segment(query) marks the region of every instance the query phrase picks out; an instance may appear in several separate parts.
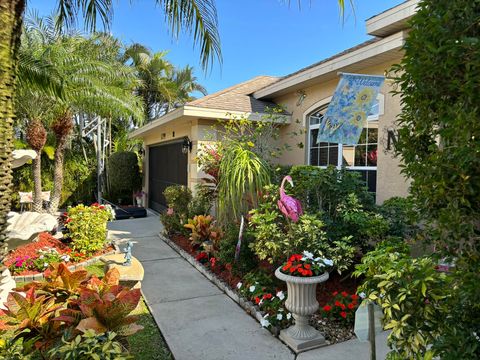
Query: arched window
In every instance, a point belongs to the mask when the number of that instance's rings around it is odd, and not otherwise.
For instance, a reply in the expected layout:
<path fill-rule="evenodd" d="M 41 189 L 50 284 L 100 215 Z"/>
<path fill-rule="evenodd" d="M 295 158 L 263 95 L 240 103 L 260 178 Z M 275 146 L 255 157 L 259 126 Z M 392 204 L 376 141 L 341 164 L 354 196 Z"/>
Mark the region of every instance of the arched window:
<path fill-rule="evenodd" d="M 343 166 L 350 170 L 359 171 L 367 183 L 371 191 L 375 191 L 376 187 L 377 154 L 378 142 L 378 126 L 379 116 L 384 113 L 384 96 L 379 94 L 367 119 L 367 125 L 362 132 L 358 144 L 354 145 L 347 145 L 323 142 L 317 143 L 318 132 L 324 115 L 328 107 L 328 103 L 315 110 L 307 117 L 308 125 L 309 129 L 308 134 L 308 164 L 318 166 L 325 167 L 329 165 L 337 166 L 339 168 Z"/>

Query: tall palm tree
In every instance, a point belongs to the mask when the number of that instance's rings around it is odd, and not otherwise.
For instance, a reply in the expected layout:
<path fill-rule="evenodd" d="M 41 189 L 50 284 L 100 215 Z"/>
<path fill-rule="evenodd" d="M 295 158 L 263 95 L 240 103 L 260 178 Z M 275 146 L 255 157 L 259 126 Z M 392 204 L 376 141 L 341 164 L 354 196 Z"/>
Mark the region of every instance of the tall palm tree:
<path fill-rule="evenodd" d="M 197 77 L 193 74 L 194 68 L 188 65 L 183 68 L 175 70 L 172 80 L 175 84 L 177 88 L 176 102 L 182 104 L 183 104 L 194 99 L 191 94 L 194 92 L 199 92 L 204 95 L 208 95 L 206 89 L 197 81 Z"/>
<path fill-rule="evenodd" d="M 13 129 L 14 113 L 13 104 L 16 82 L 21 32 L 26 0 L 0 0 L 0 171 L 2 175 L 0 182 L 0 264 L 7 250 L 6 241 L 6 215 L 10 209 L 11 185 L 12 180 L 11 165 L 13 146 Z M 217 28 L 217 15 L 214 0 L 154 0 L 163 9 L 165 17 L 174 36 L 178 36 L 183 29 L 193 34 L 194 43 L 199 44 L 202 64 L 206 69 L 215 57 L 221 59 L 220 43 Z M 84 15 L 87 28 L 94 29 L 98 20 L 108 27 L 112 12 L 112 0 L 58 0 L 58 29 L 63 24 L 72 27 L 78 13 Z M 0 273 L 4 267 L 0 266 Z"/>

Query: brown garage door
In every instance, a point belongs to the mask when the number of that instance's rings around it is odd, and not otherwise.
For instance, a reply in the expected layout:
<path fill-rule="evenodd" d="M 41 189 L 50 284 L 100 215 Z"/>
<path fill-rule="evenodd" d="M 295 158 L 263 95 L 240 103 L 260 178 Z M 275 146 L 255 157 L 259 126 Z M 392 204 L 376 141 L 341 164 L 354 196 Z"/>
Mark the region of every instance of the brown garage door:
<path fill-rule="evenodd" d="M 167 206 L 163 192 L 167 186 L 178 184 L 183 185 L 187 185 L 187 166 L 188 159 L 187 155 L 182 153 L 182 142 L 175 142 L 161 145 L 149 147 L 149 207 L 157 211 L 163 210 Z"/>

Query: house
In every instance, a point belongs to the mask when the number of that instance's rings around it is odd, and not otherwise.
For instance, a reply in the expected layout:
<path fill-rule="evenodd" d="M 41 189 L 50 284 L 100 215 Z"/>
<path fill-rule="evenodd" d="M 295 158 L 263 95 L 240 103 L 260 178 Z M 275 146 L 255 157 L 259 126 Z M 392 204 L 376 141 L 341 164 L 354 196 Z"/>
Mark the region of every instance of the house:
<path fill-rule="evenodd" d="M 403 47 L 408 31 L 408 19 L 413 16 L 419 0 L 410 0 L 366 20 L 367 33 L 372 36 L 370 40 L 283 77 L 259 76 L 215 93 L 190 102 L 162 116 L 132 132 L 131 137 L 143 139 L 145 148 L 145 174 L 144 189 L 147 194 L 148 207 L 159 211 L 165 204 L 162 192 L 168 185 L 181 184 L 194 187 L 204 175 L 195 160 L 196 151 L 203 142 L 212 141 L 211 136 L 218 121 L 242 116 L 252 121 L 260 120 L 269 108 L 277 104 L 283 106 L 287 113 L 281 127 L 281 138 L 290 144 L 304 144 L 303 148 L 293 146 L 291 151 L 285 151 L 279 159 L 280 164 L 308 164 L 318 166 L 332 165 L 359 172 L 371 191 L 375 193 L 377 204 L 391 197 L 408 195 L 408 180 L 401 174 L 400 161 L 392 155 L 395 136 L 395 120 L 400 111 L 400 98 L 391 94 L 393 83 L 387 79 L 368 118 L 368 126 L 364 129 L 358 145 L 352 146 L 330 143 L 316 143 L 320 120 L 328 105 L 339 80 L 338 72 L 383 75 L 395 64 L 401 60 Z M 293 138 L 291 134 L 297 132 L 297 136 Z"/>

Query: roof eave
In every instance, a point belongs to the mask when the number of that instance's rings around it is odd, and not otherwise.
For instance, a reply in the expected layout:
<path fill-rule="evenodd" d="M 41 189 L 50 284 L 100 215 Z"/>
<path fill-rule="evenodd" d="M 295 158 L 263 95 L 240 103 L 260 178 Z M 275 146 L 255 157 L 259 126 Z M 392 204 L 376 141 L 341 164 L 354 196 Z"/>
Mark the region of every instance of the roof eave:
<path fill-rule="evenodd" d="M 257 99 L 271 99 L 315 84 L 319 82 L 334 79 L 339 71 L 352 72 L 362 64 L 368 62 L 370 66 L 376 63 L 381 64 L 391 57 L 393 59 L 398 57 L 398 52 L 402 49 L 407 35 L 406 31 L 402 31 L 395 34 L 328 61 L 307 69 L 291 76 L 289 76 L 271 85 L 257 91 L 252 95 Z"/>
<path fill-rule="evenodd" d="M 156 119 L 140 128 L 133 131 L 129 134 L 129 138 L 142 138 L 149 132 L 159 127 L 182 117 L 193 117 L 205 119 L 220 120 L 228 120 L 234 118 L 244 118 L 253 121 L 263 121 L 268 114 L 264 113 L 243 112 L 239 111 L 233 111 L 222 109 L 216 109 L 189 105 L 185 105 Z M 283 124 L 287 124 L 291 123 L 291 114 L 281 114 L 276 117 L 275 122 Z"/>
<path fill-rule="evenodd" d="M 408 21 L 415 13 L 420 0 L 411 0 L 403 3 L 371 18 L 366 21 L 367 33 L 373 36 L 385 37 L 404 29 L 408 28 Z"/>

